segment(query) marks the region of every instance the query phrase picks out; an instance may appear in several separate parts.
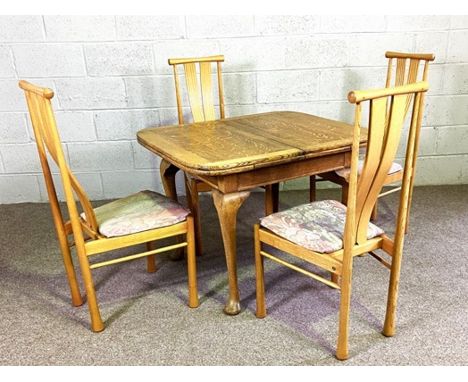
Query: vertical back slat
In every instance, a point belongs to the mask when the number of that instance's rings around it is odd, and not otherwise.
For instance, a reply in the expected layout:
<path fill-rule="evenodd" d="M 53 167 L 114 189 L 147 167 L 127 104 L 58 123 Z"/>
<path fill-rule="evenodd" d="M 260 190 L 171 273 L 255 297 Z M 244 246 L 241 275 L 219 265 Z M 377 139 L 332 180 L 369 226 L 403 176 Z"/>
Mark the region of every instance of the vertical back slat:
<path fill-rule="evenodd" d="M 358 177 L 359 155 L 360 131 L 361 109 L 361 105 L 357 103 L 355 111 L 355 119 L 353 135 L 353 140 L 351 156 L 351 162 L 349 182 L 349 187 L 347 203 L 347 210 L 344 233 L 344 245 L 345 255 L 343 261 L 349 263 L 350 259 L 346 257 L 352 257 L 352 248 L 356 241 L 357 215 L 358 205 L 357 205 L 359 198 L 357 190 L 358 190 Z"/>
<path fill-rule="evenodd" d="M 79 223 L 79 217 L 76 207 L 73 192 L 75 192 L 87 216 L 87 222 L 95 232 L 97 229 L 97 225 L 94 211 L 87 195 L 66 164 L 65 158 L 54 116 L 50 99 L 43 96 L 40 92 L 36 92 L 25 90 L 26 99 L 32 124 L 45 181 L 49 199 L 53 213 L 57 228 L 62 233 L 64 232 L 63 219 L 57 197 L 56 190 L 52 175 L 50 169 L 47 152 L 56 163 L 59 169 L 71 220 L 75 219 Z M 76 235 L 75 228 L 73 233 Z"/>
<path fill-rule="evenodd" d="M 217 61 L 217 72 L 218 88 L 219 102 L 220 114 L 220 118 L 223 119 L 225 118 L 224 101 L 224 93 L 222 75 L 221 62 Z"/>
<path fill-rule="evenodd" d="M 202 92 L 203 102 L 203 109 L 204 113 L 205 121 L 211 121 L 216 119 L 213 98 L 212 80 L 211 73 L 211 62 L 200 62 L 200 79 Z"/>
<path fill-rule="evenodd" d="M 404 84 L 405 79 L 406 63 L 406 59 L 402 58 L 397 58 L 396 74 L 395 81 L 395 86 L 400 86 Z"/>
<path fill-rule="evenodd" d="M 43 132 L 43 137 L 45 141 L 48 150 L 50 154 L 58 166 L 59 159 L 58 158 L 59 154 L 58 150 L 62 151 L 63 150 L 61 145 L 57 146 L 54 141 L 53 134 L 51 130 L 51 125 L 53 121 L 55 127 L 55 120 L 50 122 L 47 111 L 51 101 L 43 98 L 38 97 L 38 107 L 40 115 L 41 125 Z"/>
<path fill-rule="evenodd" d="M 41 143 L 44 144 L 50 154 L 55 162 L 57 163 L 57 158 L 56 153 L 51 141 L 49 132 L 46 128 L 44 119 L 42 98 L 35 94 L 29 93 L 31 112 L 30 112 L 33 123 L 40 134 Z"/>
<path fill-rule="evenodd" d="M 389 171 L 396 153 L 400 139 L 402 127 L 406 113 L 405 106 L 406 108 L 407 94 L 399 95 L 393 97 L 391 104 L 389 123 L 384 141 L 380 143 L 382 146 L 382 154 L 379 162 L 377 171 L 373 173 L 367 169 L 363 169 L 361 177 L 367 178 L 368 176 L 372 178 L 372 184 L 362 206 L 358 220 L 357 243 L 364 243 L 367 239 L 367 232 L 371 214 Z M 377 141 L 372 144 L 379 144 Z M 382 115 L 381 119 L 386 118 Z M 373 129 L 372 125 L 369 129 Z"/>
<path fill-rule="evenodd" d="M 388 88 L 391 86 L 392 72 L 392 68 L 393 60 L 394 59 L 390 58 L 388 60 L 387 74 L 386 83 L 385 87 Z"/>
<path fill-rule="evenodd" d="M 174 65 L 173 67 L 175 86 L 176 96 L 177 106 L 178 116 L 178 120 L 180 125 L 184 124 L 184 120 L 183 113 L 181 98 L 180 84 L 176 65 Z"/>
<path fill-rule="evenodd" d="M 408 70 L 407 78 L 406 83 L 407 84 L 415 83 L 417 80 L 418 71 L 419 67 L 420 60 L 418 59 L 410 59 L 410 64 Z M 411 99 L 412 101 L 413 95 L 411 94 L 407 96 L 407 100 L 405 108 L 405 116 L 408 111 L 411 104 Z"/>
<path fill-rule="evenodd" d="M 45 182 L 46 188 L 53 213 L 53 218 L 56 224 L 56 227 L 60 227 L 61 234 L 64 230 L 63 225 L 63 218 L 58 200 L 55 186 L 47 156 L 47 154 L 42 135 L 42 130 L 39 125 L 39 117 L 37 111 L 37 104 L 36 99 L 38 96 L 30 92 L 26 91 L 25 94 L 32 126 L 35 137 L 36 144 Z"/>
<path fill-rule="evenodd" d="M 61 142 L 58 132 L 54 115 L 52 109 L 50 100 L 43 98 L 43 113 L 44 123 L 43 125 L 48 132 L 49 139 L 51 140 L 51 147 L 55 152 L 57 159 L 57 163 L 60 169 L 62 180 L 65 187 L 66 179 L 64 178 L 68 178 L 71 187 L 77 196 L 86 215 L 86 221 L 94 231 L 98 230 L 96 219 L 92 205 L 86 193 L 67 165 L 65 160 Z"/>
<path fill-rule="evenodd" d="M 387 98 L 380 98 L 371 101 L 369 108 L 369 129 L 368 134 L 367 151 L 364 161 L 363 170 L 359 182 L 359 189 L 357 210 L 359 216 L 368 194 L 382 155 L 382 143 L 384 140 L 386 128 L 386 120 Z"/>
<path fill-rule="evenodd" d="M 91 227 L 93 231 L 98 232 L 98 225 L 94 211 L 91 203 L 86 193 L 72 172 L 69 169 L 68 172 L 71 185 L 79 201 L 86 216 L 86 223 Z"/>
<path fill-rule="evenodd" d="M 414 98 L 412 115 L 409 134 L 405 159 L 405 175 L 403 180 L 400 204 L 400 209 L 402 208 L 407 209 L 409 201 L 409 185 L 411 177 L 414 171 L 414 160 L 417 155 L 417 147 L 416 143 L 417 137 L 419 131 L 418 126 L 421 121 L 422 112 L 423 108 L 422 103 L 424 94 L 418 93 Z M 399 216 L 399 220 L 408 218 L 407 217 Z M 404 227 L 406 223 L 405 219 L 403 226 Z"/>
<path fill-rule="evenodd" d="M 194 122 L 201 122 L 205 120 L 204 113 L 203 114 L 201 94 L 196 71 L 196 67 L 195 63 L 185 63 L 184 66 L 186 81 L 187 90 L 192 113 L 193 118 Z"/>
<path fill-rule="evenodd" d="M 183 65 L 186 79 L 186 87 L 191 110 L 193 118 L 193 122 L 201 122 L 214 120 L 218 118 L 213 94 L 214 90 L 212 70 L 212 64 L 216 62 L 218 88 L 219 106 L 219 118 L 225 118 L 225 111 L 223 86 L 221 64 L 224 60 L 224 56 L 219 55 L 218 56 L 191 58 L 172 58 L 168 59 L 168 63 L 173 66 L 176 90 L 179 124 L 184 124 L 182 97 L 177 68 L 179 65 Z M 196 74 L 199 67 L 199 76 Z"/>
<path fill-rule="evenodd" d="M 410 84 L 415 82 L 417 81 L 417 77 L 419 66 L 420 60 L 416 59 L 410 59 L 410 64 L 408 69 L 408 73 L 407 77 L 406 84 Z"/>
<path fill-rule="evenodd" d="M 86 212 L 87 223 L 96 233 L 98 229 L 95 214 L 89 199 L 81 186 L 74 176 L 66 163 L 57 127 L 50 100 L 44 99 L 44 128 L 48 131 L 51 142 L 57 154 L 57 163 L 59 167 L 63 186 L 73 230 L 76 245 L 81 245 L 84 241 L 80 217 L 76 205 L 74 191 L 83 208 Z"/>
<path fill-rule="evenodd" d="M 425 61 L 423 75 L 422 79 L 423 81 L 427 81 L 428 70 L 429 62 L 427 61 Z"/>

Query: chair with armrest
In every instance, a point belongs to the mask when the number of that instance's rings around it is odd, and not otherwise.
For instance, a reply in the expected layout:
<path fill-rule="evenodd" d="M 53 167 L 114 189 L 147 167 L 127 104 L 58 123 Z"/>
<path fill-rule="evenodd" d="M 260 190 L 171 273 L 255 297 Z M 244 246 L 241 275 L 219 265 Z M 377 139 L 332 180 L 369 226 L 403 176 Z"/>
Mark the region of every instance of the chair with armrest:
<path fill-rule="evenodd" d="M 151 191 L 143 191 L 93 209 L 89 198 L 66 162 L 54 116 L 51 101 L 54 95 L 52 90 L 39 87 L 25 81 L 20 81 L 19 85 L 24 91 L 32 124 L 55 227 L 71 292 L 72 304 L 77 307 L 83 304 L 71 255 L 71 247 L 75 247 L 84 283 L 91 320 L 91 329 L 95 332 L 103 331 L 104 327 L 97 301 L 96 293 L 91 270 L 109 265 L 146 257 L 148 272 L 156 272 L 155 255 L 172 249 L 187 247 L 188 279 L 189 294 L 188 305 L 194 308 L 198 306 L 195 254 L 195 244 L 193 219 L 188 210 L 164 196 Z M 70 220 L 65 221 L 60 206 L 50 168 L 50 158 L 58 165 Z M 93 256 L 110 251 L 146 243 L 146 251 L 140 253 L 94 262 L 90 261 Z M 155 248 L 155 241 L 168 237 L 186 238 L 176 244 Z M 82 209 L 80 214 L 77 200 Z"/>

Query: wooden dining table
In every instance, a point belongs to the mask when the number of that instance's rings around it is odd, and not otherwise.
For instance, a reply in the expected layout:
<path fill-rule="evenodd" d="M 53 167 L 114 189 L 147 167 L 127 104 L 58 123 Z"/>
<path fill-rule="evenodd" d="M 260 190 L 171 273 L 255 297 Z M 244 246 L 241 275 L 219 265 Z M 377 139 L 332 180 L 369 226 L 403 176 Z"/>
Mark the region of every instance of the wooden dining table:
<path fill-rule="evenodd" d="M 224 310 L 225 314 L 234 315 L 240 312 L 240 297 L 238 287 L 236 253 L 236 223 L 238 209 L 249 195 L 252 189 L 293 179 L 327 172 L 349 166 L 353 133 L 353 126 L 345 123 L 299 112 L 278 111 L 189 124 L 147 128 L 137 132 L 138 143 L 162 158 L 161 175 L 166 195 L 177 201 L 175 186 L 175 174 L 180 168 L 189 176 L 197 178 L 211 186 L 213 198 L 220 222 L 228 273 L 229 295 Z M 362 139 L 365 143 L 366 134 L 362 134 Z"/>

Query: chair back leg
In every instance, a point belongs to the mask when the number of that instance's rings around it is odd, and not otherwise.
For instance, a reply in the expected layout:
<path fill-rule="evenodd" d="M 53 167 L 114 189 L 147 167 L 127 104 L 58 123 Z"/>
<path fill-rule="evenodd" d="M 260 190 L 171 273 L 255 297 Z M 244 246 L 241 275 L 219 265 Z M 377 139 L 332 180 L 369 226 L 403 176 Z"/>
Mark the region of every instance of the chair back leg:
<path fill-rule="evenodd" d="M 70 251 L 67 238 L 64 231 L 59 232 L 58 228 L 57 230 L 58 238 L 63 260 L 71 293 L 72 305 L 76 307 L 83 305 L 83 300 L 81 296 L 79 287 Z"/>
<path fill-rule="evenodd" d="M 187 234 L 186 238 L 187 242 L 187 257 L 188 279 L 189 301 L 189 307 L 194 308 L 198 307 L 199 303 L 197 283 L 196 261 L 196 257 L 195 248 L 196 248 L 195 241 L 196 239 L 194 231 L 194 221 L 192 216 L 187 216 Z"/>
<path fill-rule="evenodd" d="M 84 248 L 78 245 L 77 248 L 77 253 L 82 275 L 83 280 L 86 292 L 87 299 L 91 322 L 91 327 L 92 331 L 97 332 L 103 331 L 105 327 L 103 322 L 101 316 L 97 301 L 94 283 L 92 277 L 90 266 L 87 255 L 86 254 Z"/>

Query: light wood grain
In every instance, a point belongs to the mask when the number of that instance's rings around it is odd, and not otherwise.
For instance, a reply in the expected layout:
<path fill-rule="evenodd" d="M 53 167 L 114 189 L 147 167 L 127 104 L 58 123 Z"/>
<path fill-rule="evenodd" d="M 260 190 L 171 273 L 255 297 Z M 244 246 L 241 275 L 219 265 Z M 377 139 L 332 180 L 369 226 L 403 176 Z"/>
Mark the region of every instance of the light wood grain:
<path fill-rule="evenodd" d="M 178 71 L 178 66 L 182 66 L 184 71 L 187 95 L 189 100 L 193 123 L 217 120 L 213 93 L 214 89 L 212 78 L 212 66 L 216 64 L 217 80 L 217 86 L 219 106 L 219 118 L 223 120 L 225 116 L 224 105 L 224 92 L 223 88 L 221 64 L 225 59 L 221 54 L 216 56 L 192 58 L 172 58 L 168 60 L 169 65 L 173 66 L 178 114 L 179 125 L 183 125 L 185 121 L 183 113 L 183 107 L 181 95 L 182 91 Z M 196 249 L 198 255 L 202 255 L 202 238 L 201 215 L 198 196 L 199 192 L 209 191 L 212 189 L 200 179 L 194 179 L 186 174 L 184 176 L 188 202 L 191 211 L 195 221 Z M 170 194 L 175 187 L 175 179 L 167 176 L 167 181 Z M 206 137 L 197 142 L 192 143 L 202 148 L 206 143 Z M 168 146 L 172 152 L 178 144 L 176 142 L 174 146 Z M 193 145 L 187 148 L 189 153 L 193 150 Z M 193 152 L 189 155 L 197 156 Z M 183 130 L 183 134 L 188 133 Z M 171 171 L 168 175 L 172 175 Z M 179 168 L 173 165 L 174 168 Z"/>
<path fill-rule="evenodd" d="M 343 168 L 350 165 L 350 153 L 353 136 L 353 126 L 339 122 L 301 113 L 291 112 L 272 112 L 201 123 L 145 129 L 138 133 L 139 142 L 176 168 L 181 169 L 191 178 L 195 178 L 203 182 L 196 185 L 206 184 L 214 190 L 218 214 L 221 224 L 228 271 L 229 295 L 225 310 L 229 314 L 235 314 L 239 312 L 240 307 L 237 283 L 235 243 L 236 238 L 235 219 L 238 207 L 229 207 L 230 204 L 237 205 L 235 199 L 243 199 L 243 192 L 262 186 L 274 185 L 282 181 Z M 361 144 L 365 143 L 367 135 L 366 129 L 361 129 Z M 276 201 L 267 206 L 267 212 L 276 209 Z M 299 147 L 289 145 L 291 140 L 296 142 Z M 308 132 L 308 122 L 312 131 Z"/>
<path fill-rule="evenodd" d="M 264 318 L 266 313 L 263 266 L 263 258 L 268 258 L 311 277 L 327 285 L 340 289 L 341 293 L 336 357 L 342 361 L 349 357 L 348 340 L 353 264 L 353 258 L 368 252 L 390 271 L 390 278 L 386 317 L 383 331 L 386 336 L 392 336 L 395 332 L 395 319 L 401 262 L 411 183 L 414 171 L 413 163 L 417 131 L 420 130 L 423 94 L 429 89 L 426 81 L 397 87 L 354 92 L 349 102 L 356 103 L 355 121 L 353 129 L 352 151 L 347 196 L 346 220 L 343 235 L 343 248 L 332 253 L 317 253 L 293 243 L 258 225 L 254 227 L 257 298 L 257 317 Z M 395 236 L 394 241 L 384 234 L 375 238 L 367 239 L 367 232 L 372 210 L 386 179 L 399 144 L 399 139 L 407 112 L 407 94 L 412 98 L 412 109 L 409 138 L 404 171 Z M 263 250 L 262 244 L 268 245 L 328 271 L 332 273 L 332 282 L 300 268 Z M 363 102 L 369 102 L 369 133 L 363 168 L 358 178 L 359 149 L 361 145 L 361 108 Z M 374 253 L 377 248 L 391 255 L 391 264 Z"/>
<path fill-rule="evenodd" d="M 352 125 L 297 112 L 272 112 L 179 126 L 173 126 L 143 129 L 137 133 L 138 142 L 150 150 L 168 160 L 178 167 L 183 168 L 192 173 L 203 175 L 224 175 L 269 165 L 274 161 L 276 164 L 299 160 L 331 150 L 339 150 L 348 151 L 352 141 Z"/>
<path fill-rule="evenodd" d="M 189 99 L 193 122 L 211 121 L 216 119 L 213 95 L 214 88 L 212 82 L 212 65 L 216 63 L 217 79 L 217 86 L 219 106 L 219 118 L 224 119 L 224 94 L 221 70 L 221 62 L 225 61 L 223 55 L 193 58 L 172 58 L 168 59 L 168 63 L 173 67 L 178 115 L 179 125 L 184 124 L 182 97 L 181 98 L 182 90 L 181 85 L 179 80 L 178 67 L 183 66 L 187 93 Z"/>
<path fill-rule="evenodd" d="M 405 58 L 422 60 L 429 61 L 434 61 L 435 59 L 435 55 L 431 53 L 416 53 L 396 52 L 388 51 L 384 54 L 386 58 Z"/>
<path fill-rule="evenodd" d="M 399 86 L 412 84 L 420 80 L 427 81 L 429 63 L 433 61 L 436 57 L 431 53 L 414 53 L 392 52 L 386 52 L 385 57 L 389 59 L 388 61 L 386 83 L 385 87 Z M 320 179 L 311 179 L 310 184 L 310 201 L 315 201 L 315 189 L 317 181 L 330 181 L 342 185 L 342 200 L 345 202 L 347 198 L 348 180 L 340 177 L 333 173 L 320 174 Z M 396 182 L 401 182 L 403 175 L 403 170 L 398 172 L 388 175 L 384 185 L 391 185 Z M 420 131 L 417 131 L 414 143 L 416 155 L 413 158 L 412 168 L 416 168 L 417 152 L 418 152 Z M 407 95 L 406 100 L 405 117 L 409 109 L 412 101 L 412 95 Z M 409 199 L 411 205 L 412 194 L 414 181 L 414 177 L 411 177 L 410 184 Z M 376 220 L 378 206 L 377 201 L 371 214 L 372 220 Z M 409 216 L 410 208 L 408 208 L 408 217 L 405 229 L 407 233 L 409 224 Z M 396 191 L 401 190 L 401 186 L 397 186 L 392 190 Z M 420 72 L 421 63 L 423 66 L 423 71 L 421 77 Z M 352 102 L 356 94 L 350 94 Z M 386 123 L 388 123 L 388 114 L 386 117 Z"/>
<path fill-rule="evenodd" d="M 20 81 L 19 85 L 24 91 L 32 124 L 45 181 L 53 218 L 57 233 L 71 292 L 73 306 L 81 305 L 83 301 L 80 294 L 72 259 L 70 253 L 70 246 L 75 246 L 86 293 L 91 322 L 91 328 L 95 333 L 104 330 L 104 323 L 101 317 L 94 283 L 91 272 L 92 269 L 145 257 L 147 258 L 147 270 L 153 273 L 156 269 L 154 259 L 154 255 L 179 247 L 188 246 L 189 306 L 194 307 L 198 305 L 198 299 L 196 289 L 196 277 L 193 224 L 192 216 L 188 216 L 186 221 L 170 226 L 117 237 L 107 238 L 100 234 L 98 225 L 92 205 L 85 191 L 71 171 L 66 161 L 55 120 L 52 107 L 51 100 L 54 94 L 50 89 L 42 88 L 24 81 Z M 65 222 L 58 201 L 55 185 L 52 177 L 47 152 L 59 169 L 70 221 Z M 91 263 L 90 257 L 96 254 L 146 243 L 147 250 L 143 252 Z M 163 246 L 156 248 L 154 241 L 175 236 L 185 236 L 186 240 L 174 245 Z M 165 168 L 163 163 L 163 173 L 174 171 L 169 163 Z M 80 211 L 75 198 L 75 194 L 79 201 L 82 211 Z M 68 235 L 73 235 L 73 240 L 69 244 Z M 85 212 L 86 220 L 82 218 L 80 212 Z M 171 185 L 167 185 L 170 194 Z"/>
<path fill-rule="evenodd" d="M 189 63 L 213 62 L 218 62 L 216 63 L 223 62 L 224 60 L 224 56 L 222 55 L 215 55 L 213 56 L 202 57 L 188 58 L 169 58 L 168 61 L 169 65 L 177 65 Z"/>

